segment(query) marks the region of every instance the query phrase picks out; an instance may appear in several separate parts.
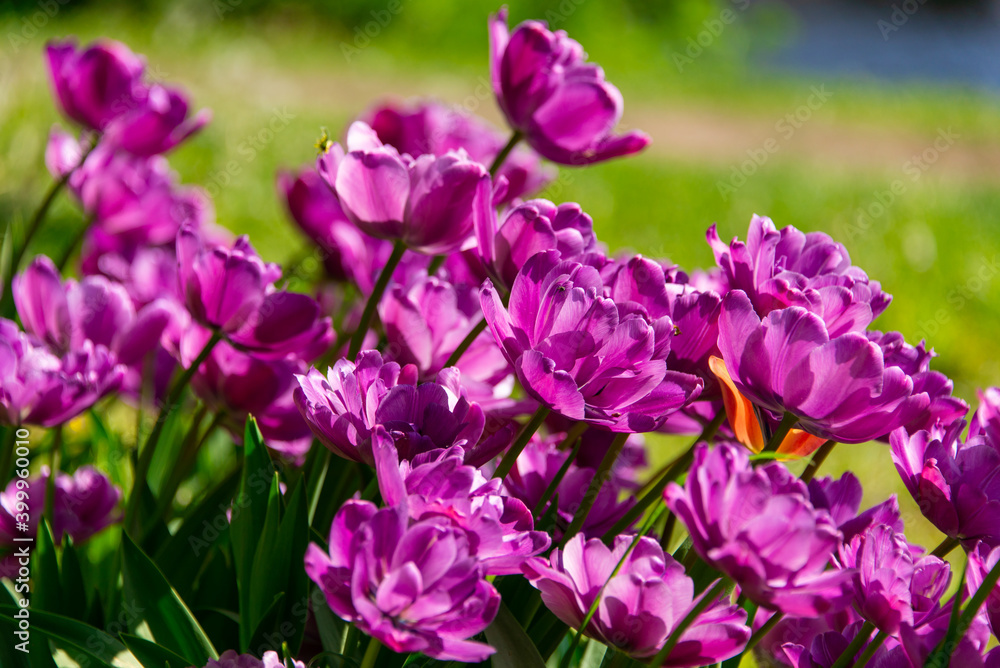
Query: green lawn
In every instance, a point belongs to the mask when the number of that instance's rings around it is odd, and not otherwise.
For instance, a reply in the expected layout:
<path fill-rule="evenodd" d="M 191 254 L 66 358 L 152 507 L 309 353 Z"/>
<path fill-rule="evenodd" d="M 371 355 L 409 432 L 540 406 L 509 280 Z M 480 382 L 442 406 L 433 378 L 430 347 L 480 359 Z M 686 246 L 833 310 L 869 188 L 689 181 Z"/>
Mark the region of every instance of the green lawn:
<path fill-rule="evenodd" d="M 438 2 L 405 6 L 366 47 L 355 41 L 352 29 L 297 13 L 273 14 L 244 11 L 237 3 L 219 17 L 208 4 L 198 10 L 186 5 L 141 16 L 106 10 L 65 11 L 14 51 L 7 43 L 0 78 L 0 218 L 9 221 L 28 215 L 48 183 L 41 157 L 48 128 L 60 121 L 47 88 L 41 51 L 48 36 L 77 34 L 84 42 L 101 35 L 120 39 L 148 57 L 154 75 L 188 88 L 196 104 L 215 111 L 212 125 L 170 159 L 185 182 L 213 185 L 218 222 L 250 237 L 266 260 L 283 261 L 303 244 L 286 219 L 273 187 L 275 170 L 313 160 L 321 126 L 338 134 L 352 116 L 386 95 L 432 94 L 497 119 L 487 82 L 486 14 L 494 4 Z M 599 236 L 613 250 L 630 249 L 694 268 L 713 262 L 703 237 L 706 227 L 716 221 L 724 238 L 744 234 L 752 212 L 772 216 L 777 224 L 829 232 L 846 244 L 854 260 L 896 298 L 877 326 L 902 331 L 912 342 L 924 337 L 941 355 L 935 367 L 954 378 L 959 395 L 973 401 L 976 386 L 1000 382 L 1000 276 L 1000 175 L 973 169 L 956 176 L 931 167 L 917 179 L 901 165 L 824 168 L 821 156 L 775 155 L 728 199 L 718 189 L 755 141 L 749 140 L 732 148 L 732 160 L 679 158 L 657 152 L 584 170 L 566 170 L 550 191 L 552 199 L 578 201 L 593 215 Z M 679 73 L 671 58 L 718 8 L 712 3 L 694 2 L 647 29 L 637 8 L 586 2 L 560 20 L 622 89 L 627 102 L 649 113 L 677 107 L 775 121 L 800 104 L 813 81 L 769 78 L 743 64 L 751 29 L 733 25 L 705 55 Z M 817 122 L 849 132 L 906 133 L 921 147 L 931 146 L 940 128 L 954 127 L 964 147 L 1000 152 L 1000 100 L 964 89 L 890 88 L 870 83 L 833 82 L 838 93 L 816 113 Z M 924 522 L 901 487 L 885 446 L 842 446 L 826 467 L 831 472 L 852 467 L 868 486 L 867 503 L 900 491 L 913 541 L 936 544 L 939 535 Z M 55 252 L 80 216 L 64 199 L 39 238 L 39 247 Z M 750 25 L 771 40 L 779 40 L 786 17 L 762 14 Z M 858 212 L 870 211 L 895 181 L 903 185 L 891 206 L 859 227 Z M 0 17 L 0 35 L 21 34 L 23 23 L 14 16 Z M 276 118 L 282 127 L 270 142 L 251 139 Z M 512 3 L 514 19 L 527 17 L 526 3 Z M 539 15 L 559 10 L 560 3 L 542 3 Z"/>

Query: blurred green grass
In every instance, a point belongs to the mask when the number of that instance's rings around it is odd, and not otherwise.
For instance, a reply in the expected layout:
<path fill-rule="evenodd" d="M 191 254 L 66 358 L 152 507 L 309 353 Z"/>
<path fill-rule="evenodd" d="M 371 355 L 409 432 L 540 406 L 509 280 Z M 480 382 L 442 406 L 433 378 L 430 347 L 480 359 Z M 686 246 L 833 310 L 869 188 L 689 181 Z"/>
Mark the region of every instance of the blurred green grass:
<path fill-rule="evenodd" d="M 61 121 L 49 95 L 42 54 L 45 39 L 73 34 L 85 42 L 102 35 L 121 40 L 147 56 L 154 76 L 189 89 L 195 105 L 213 109 L 213 124 L 169 159 L 184 182 L 206 185 L 213 191 L 218 222 L 239 233 L 247 233 L 266 260 L 284 261 L 305 244 L 287 220 L 273 185 L 275 171 L 312 161 L 321 126 L 338 135 L 351 118 L 384 97 L 435 96 L 499 120 L 488 87 L 486 17 L 494 3 L 443 1 L 407 4 L 364 46 L 355 36 L 387 2 L 344 2 L 339 22 L 295 8 L 280 11 L 225 0 L 221 3 L 157 5 L 144 12 L 96 7 L 64 11 L 13 50 L 8 36 L 24 34 L 23 16 L 0 15 L 0 34 L 8 37 L 0 72 L 0 219 L 7 223 L 28 216 L 47 185 L 42 156 L 48 129 Z M 773 156 L 727 200 L 718 189 L 757 141 L 751 138 L 722 150 L 730 159 L 659 151 L 582 170 L 565 170 L 548 192 L 552 199 L 578 201 L 594 218 L 598 235 L 614 251 L 629 249 L 654 257 L 667 257 L 688 269 L 710 265 L 713 259 L 704 241 L 705 228 L 717 221 L 722 237 L 743 236 L 752 213 L 770 215 L 777 224 L 828 232 L 846 244 L 856 262 L 896 297 L 877 327 L 902 331 L 912 343 L 924 337 L 941 355 L 933 366 L 954 378 L 958 395 L 973 403 L 975 388 L 1000 380 L 1000 276 L 1000 175 L 970 168 L 956 174 L 933 168 L 912 182 L 899 165 L 860 155 L 858 166 L 824 166 L 822 156 L 783 151 Z M 677 109 L 769 123 L 796 109 L 815 80 L 769 76 L 750 65 L 751 44 L 778 43 L 796 27 L 788 16 L 768 9 L 732 26 L 682 73 L 671 59 L 721 8 L 714 2 L 686 2 L 666 11 L 654 3 L 621 3 L 511 2 L 512 20 L 546 16 L 575 36 L 622 90 L 628 109 L 639 108 L 645 117 Z M 939 128 L 954 127 L 964 146 L 1000 153 L 1000 103 L 995 96 L 956 87 L 890 86 L 876 82 L 834 81 L 837 93 L 809 122 L 849 135 L 861 128 L 880 136 L 907 135 L 918 149 L 932 145 Z M 839 447 L 824 469 L 830 474 L 852 468 L 866 484 L 866 505 L 899 491 L 913 541 L 934 544 L 940 537 L 919 516 L 899 482 L 884 445 Z M 39 238 L 38 249 L 54 253 L 80 221 L 79 213 L 63 198 Z M 901 178 L 907 190 L 859 235 L 856 216 Z M 287 119 L 269 142 L 252 139 L 275 119 Z"/>

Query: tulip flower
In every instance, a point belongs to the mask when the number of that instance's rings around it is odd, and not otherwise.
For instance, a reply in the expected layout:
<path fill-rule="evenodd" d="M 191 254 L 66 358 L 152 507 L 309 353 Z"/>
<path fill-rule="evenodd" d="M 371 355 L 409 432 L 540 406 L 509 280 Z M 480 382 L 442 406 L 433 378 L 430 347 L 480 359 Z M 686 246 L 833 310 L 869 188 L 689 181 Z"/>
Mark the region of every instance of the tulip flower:
<path fill-rule="evenodd" d="M 647 537 L 617 536 L 611 549 L 598 539 L 587 540 L 577 533 L 562 550 L 556 549 L 548 559 L 533 557 L 521 566 L 525 576 L 541 593 L 542 601 L 558 618 L 571 627 L 579 628 L 599 593 L 598 609 L 584 629 L 585 634 L 637 659 L 648 659 L 656 655 L 680 623 L 708 592 L 695 596 L 693 580 L 687 576 L 683 566 L 663 551 L 657 541 Z M 710 603 L 684 632 L 662 665 L 679 667 L 712 665 L 737 654 L 746 646 L 751 633 L 746 624 L 746 612 L 723 598 Z M 635 548 L 625 557 L 632 540 L 638 540 Z M 613 572 L 623 556 L 625 561 L 618 572 Z"/>
<path fill-rule="evenodd" d="M 443 517 L 430 518 L 410 524 L 404 508 L 378 508 L 370 502 L 349 499 L 338 512 L 330 530 L 329 553 L 310 543 L 305 556 L 305 571 L 325 595 L 328 604 L 334 613 L 397 652 L 421 652 L 433 658 L 472 663 L 483 661 L 495 651 L 490 646 L 467 639 L 486 629 L 498 613 L 500 595 L 484 577 L 482 567 L 473 556 L 469 537 Z"/>
<path fill-rule="evenodd" d="M 644 133 L 634 131 L 621 135 L 612 134 L 622 115 L 624 101 L 618 89 L 604 80 L 604 73 L 598 65 L 586 63 L 583 48 L 563 31 L 551 32 L 543 22 L 527 21 L 509 31 L 506 8 L 490 18 L 490 64 L 492 85 L 499 105 L 511 127 L 524 136 L 533 149 L 545 158 L 561 164 L 583 165 L 640 152 L 651 141 Z"/>

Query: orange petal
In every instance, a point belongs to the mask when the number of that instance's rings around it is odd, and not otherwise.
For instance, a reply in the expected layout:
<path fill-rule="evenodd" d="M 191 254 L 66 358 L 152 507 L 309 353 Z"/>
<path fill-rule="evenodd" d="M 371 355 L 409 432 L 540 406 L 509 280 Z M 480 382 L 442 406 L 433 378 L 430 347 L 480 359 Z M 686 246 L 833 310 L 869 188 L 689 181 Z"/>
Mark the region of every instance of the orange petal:
<path fill-rule="evenodd" d="M 812 453 L 825 443 L 827 439 L 810 434 L 798 429 L 791 429 L 782 442 L 777 451 L 779 453 L 792 455 L 796 457 L 803 457 Z"/>
<path fill-rule="evenodd" d="M 758 453 L 764 448 L 764 438 L 752 403 L 740 393 L 733 382 L 723 359 L 712 355 L 709 359 L 709 367 L 719 380 L 727 417 L 738 441 L 754 452 Z"/>

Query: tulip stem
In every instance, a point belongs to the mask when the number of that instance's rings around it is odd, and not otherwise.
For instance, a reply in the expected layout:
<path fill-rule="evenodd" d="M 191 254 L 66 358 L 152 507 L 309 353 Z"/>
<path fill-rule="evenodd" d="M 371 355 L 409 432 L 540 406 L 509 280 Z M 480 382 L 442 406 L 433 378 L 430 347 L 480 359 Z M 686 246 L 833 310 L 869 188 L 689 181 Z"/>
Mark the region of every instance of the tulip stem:
<path fill-rule="evenodd" d="M 947 537 L 932 551 L 930 556 L 937 557 L 943 559 L 956 547 L 961 543 L 957 538 Z"/>
<path fill-rule="evenodd" d="M 14 461 L 14 452 L 16 444 L 16 433 L 18 429 L 17 425 L 11 425 L 8 426 L 1 445 L 0 446 L 0 482 L 9 480 L 11 466 Z"/>
<path fill-rule="evenodd" d="M 62 255 L 56 264 L 58 271 L 62 273 L 77 248 L 81 243 L 87 232 L 91 226 L 94 220 L 94 216 L 90 215 L 85 218 L 81 227 L 74 237 L 69 245 L 64 251 Z"/>
<path fill-rule="evenodd" d="M 427 270 L 428 276 L 434 276 L 438 271 L 444 263 L 448 256 L 442 255 L 437 255 L 432 258 Z"/>
<path fill-rule="evenodd" d="M 701 433 L 683 454 L 667 466 L 659 480 L 647 490 L 633 507 L 629 509 L 621 519 L 603 535 L 603 540 L 607 542 L 624 531 L 653 503 L 662 496 L 664 490 L 670 482 L 677 479 L 690 465 L 693 460 L 694 448 L 699 442 L 710 440 L 721 425 L 726 416 L 724 411 L 720 411 L 710 423 L 704 427 Z"/>
<path fill-rule="evenodd" d="M 780 446 L 793 427 L 797 424 L 798 420 L 797 416 L 787 411 L 783 416 L 778 426 L 763 450 L 763 452 L 777 452 Z"/>
<path fill-rule="evenodd" d="M 55 494 L 56 479 L 58 475 L 61 464 L 61 455 L 63 440 L 63 427 L 60 425 L 55 427 L 53 435 L 53 441 L 50 447 L 49 458 L 49 465 L 50 471 L 49 476 L 46 482 L 46 486 L 43 510 L 43 515 L 54 532 Z"/>
<path fill-rule="evenodd" d="M 564 546 L 570 538 L 580 531 L 605 482 L 611 478 L 611 470 L 621 452 L 630 433 L 617 433 L 594 475 L 577 511 L 560 542 L 560 547 Z"/>
<path fill-rule="evenodd" d="M 479 335 L 486 329 L 488 323 L 484 317 L 469 333 L 452 353 L 444 364 L 444 368 L 455 366 L 457 363 Z"/>
<path fill-rule="evenodd" d="M 855 665 L 855 668 L 864 668 L 875 653 L 883 643 L 888 636 L 885 632 L 880 630 L 872 641 L 865 649 L 858 659 Z"/>
<path fill-rule="evenodd" d="M 507 476 L 513 467 L 517 458 L 551 411 L 547 406 L 540 406 L 529 421 L 520 431 L 514 442 L 502 458 L 493 476 L 502 480 Z"/>
<path fill-rule="evenodd" d="M 351 339 L 348 355 L 348 359 L 354 360 L 360 351 L 378 305 L 394 272 L 406 251 L 406 245 L 401 241 L 396 241 L 391 255 L 380 273 L 372 293 L 367 300 L 360 322 Z"/>
<path fill-rule="evenodd" d="M 560 668 L 566 668 L 581 640 L 584 631 L 598 609 L 601 598 L 605 589 L 612 579 L 616 576 L 639 541 L 652 527 L 665 507 L 661 505 L 651 516 L 644 527 L 632 538 L 629 546 L 618 562 L 607 580 L 602 584 L 589 608 L 587 613 L 576 632 L 569 648 L 564 654 L 560 663 Z"/>
<path fill-rule="evenodd" d="M 540 518 L 546 506 L 553 496 L 556 490 L 576 458 L 582 444 L 582 434 L 589 425 L 581 420 L 572 427 L 558 449 L 563 451 L 567 445 L 572 444 L 572 449 L 552 480 L 543 493 L 533 510 L 533 516 Z"/>
<path fill-rule="evenodd" d="M 737 656 L 730 659 L 723 663 L 723 668 L 738 668 L 744 657 L 751 653 L 754 648 L 781 620 L 785 614 L 780 612 L 775 612 L 764 624 L 751 635 L 743 651 Z M 748 619 L 748 624 L 752 625 L 752 620 Z"/>
<path fill-rule="evenodd" d="M 876 627 L 873 623 L 866 620 L 856 636 L 848 646 L 841 654 L 831 668 L 846 668 L 855 664 L 852 663 L 854 657 L 869 638 Z"/>
<path fill-rule="evenodd" d="M 809 483 L 814 477 L 821 466 L 837 444 L 837 442 L 832 440 L 827 440 L 813 455 L 800 477 L 803 483 Z"/>
<path fill-rule="evenodd" d="M 375 638 L 371 637 L 360 668 L 375 668 L 378 655 L 383 644 Z"/>
<path fill-rule="evenodd" d="M 519 130 L 515 130 L 507 143 L 496 156 L 489 169 L 490 178 L 494 178 L 506 159 L 523 137 L 523 135 Z"/>
<path fill-rule="evenodd" d="M 733 582 L 724 576 L 711 588 L 681 621 L 671 633 L 663 647 L 649 664 L 655 666 L 660 666 L 664 664 L 671 651 L 675 648 L 684 633 L 696 620 L 699 615 L 710 605 L 714 603 L 727 591 L 731 591 Z"/>
<path fill-rule="evenodd" d="M 126 509 L 126 518 L 135 534 L 134 538 L 139 541 L 142 537 L 137 533 L 141 528 L 138 513 L 141 497 L 157 443 L 168 418 L 179 401 L 183 392 L 201 365 L 207 358 L 215 346 L 223 337 L 221 330 L 214 330 L 210 338 L 197 357 L 172 386 L 159 412 L 155 423 L 141 451 L 136 465 L 132 488 Z"/>

